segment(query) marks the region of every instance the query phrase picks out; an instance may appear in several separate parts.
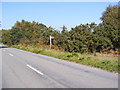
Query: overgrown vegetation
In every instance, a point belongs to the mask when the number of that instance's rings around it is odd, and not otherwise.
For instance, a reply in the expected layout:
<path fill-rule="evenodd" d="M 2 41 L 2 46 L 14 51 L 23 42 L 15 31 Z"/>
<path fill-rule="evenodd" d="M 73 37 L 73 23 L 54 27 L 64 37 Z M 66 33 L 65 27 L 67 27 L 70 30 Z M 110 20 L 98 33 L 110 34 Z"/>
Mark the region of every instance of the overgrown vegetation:
<path fill-rule="evenodd" d="M 110 50 L 112 50 L 117 51 L 120 45 L 120 43 L 118 43 L 118 38 L 120 37 L 119 32 L 120 34 L 120 27 L 118 24 L 119 22 L 118 9 L 120 9 L 116 4 L 116 6 L 109 6 L 103 14 L 101 18 L 101 19 L 103 22 L 98 25 L 94 23 L 86 24 L 81 24 L 75 27 L 76 28 L 71 28 L 71 30 L 67 30 L 67 29 L 63 24 L 62 31 L 60 32 L 51 27 L 47 27 L 47 26 L 41 23 L 35 22 L 36 21 L 30 22 L 23 20 L 21 22 L 17 21 L 13 27 L 9 30 L 2 30 L 3 35 L 2 39 L 3 43 L 10 45 L 25 44 L 33 44 L 35 45 L 39 43 L 41 45 L 49 45 L 49 36 L 51 35 L 55 37 L 53 41 L 54 48 L 62 49 L 65 51 L 71 52 L 88 53 L 92 53 L 96 54 L 96 52 L 107 52 Z"/>
<path fill-rule="evenodd" d="M 72 30 L 67 30 L 67 26 L 66 28 L 63 24 L 62 30 L 61 32 L 51 27 L 47 27 L 47 26 L 41 23 L 35 22 L 36 21 L 30 22 L 23 20 L 21 22 L 17 21 L 13 27 L 9 30 L 2 30 L 2 42 L 5 44 L 21 49 L 29 51 L 40 54 L 42 54 L 58 58 L 75 62 L 93 66 L 96 67 L 110 71 L 114 71 L 117 72 L 118 67 L 117 63 L 118 61 L 116 59 L 110 60 L 110 58 L 102 59 L 105 58 L 105 57 L 98 59 L 99 56 L 96 56 L 96 53 L 106 53 L 106 54 L 110 53 L 118 55 L 120 52 L 118 51 L 120 44 L 118 41 L 120 37 L 120 28 L 119 21 L 120 17 L 118 12 L 120 9 L 120 7 L 118 5 L 112 6 L 107 7 L 101 18 L 102 22 L 103 23 L 98 24 L 98 25 L 94 22 L 91 23 L 81 24 L 73 28 L 70 29 Z M 55 37 L 54 38 L 52 42 L 53 43 L 52 47 L 52 50 L 48 49 L 49 47 L 49 37 L 50 35 Z M 84 54 L 93 54 L 95 55 L 92 57 L 84 56 Z M 83 54 L 82 56 L 79 55 Z M 58 52 L 59 50 L 59 54 Z"/>

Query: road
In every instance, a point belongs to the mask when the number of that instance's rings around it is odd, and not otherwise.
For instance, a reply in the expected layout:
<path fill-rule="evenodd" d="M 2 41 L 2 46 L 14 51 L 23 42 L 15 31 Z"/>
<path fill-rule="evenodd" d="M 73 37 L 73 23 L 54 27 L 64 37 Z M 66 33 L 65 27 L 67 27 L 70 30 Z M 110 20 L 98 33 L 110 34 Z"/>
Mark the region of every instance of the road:
<path fill-rule="evenodd" d="M 0 50 L 2 50 L 2 88 L 118 88 L 118 74 L 112 73 L 102 70 L 79 64 L 58 59 L 50 57 L 43 55 L 36 54 L 29 52 L 13 48 L 2 47 Z"/>

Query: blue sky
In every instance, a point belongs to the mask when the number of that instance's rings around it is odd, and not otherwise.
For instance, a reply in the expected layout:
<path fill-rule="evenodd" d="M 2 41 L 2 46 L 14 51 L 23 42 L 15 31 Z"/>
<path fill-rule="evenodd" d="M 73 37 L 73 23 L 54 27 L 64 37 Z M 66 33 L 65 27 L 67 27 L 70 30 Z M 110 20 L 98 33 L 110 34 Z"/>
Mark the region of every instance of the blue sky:
<path fill-rule="evenodd" d="M 71 27 L 75 27 L 76 25 L 80 25 L 81 23 L 85 24 L 86 23 L 96 22 L 97 24 L 101 22 L 100 18 L 105 10 L 107 6 L 112 5 L 114 5 L 118 3 L 116 2 L 3 2 L 2 5 L 2 28 L 5 29 L 9 29 L 14 25 L 16 21 L 21 21 L 23 19 L 30 22 L 35 21 L 42 23 L 48 26 L 51 26 L 56 29 L 59 30 L 62 25 L 64 25 L 70 29 Z"/>

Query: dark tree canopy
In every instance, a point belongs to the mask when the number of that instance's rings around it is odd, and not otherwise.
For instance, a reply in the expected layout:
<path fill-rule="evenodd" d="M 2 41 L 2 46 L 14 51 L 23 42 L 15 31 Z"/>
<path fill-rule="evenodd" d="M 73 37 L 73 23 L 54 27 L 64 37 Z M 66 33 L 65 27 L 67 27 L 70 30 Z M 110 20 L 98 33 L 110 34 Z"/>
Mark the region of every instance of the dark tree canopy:
<path fill-rule="evenodd" d="M 104 30 L 103 35 L 104 33 L 104 36 L 108 37 L 111 41 L 114 47 L 114 49 L 119 48 L 120 44 L 118 41 L 120 38 L 120 15 L 119 10 L 120 12 L 120 6 L 118 5 L 114 5 L 116 6 L 111 6 L 107 7 L 105 12 L 103 14 L 101 18 L 101 19 L 103 22 Z"/>

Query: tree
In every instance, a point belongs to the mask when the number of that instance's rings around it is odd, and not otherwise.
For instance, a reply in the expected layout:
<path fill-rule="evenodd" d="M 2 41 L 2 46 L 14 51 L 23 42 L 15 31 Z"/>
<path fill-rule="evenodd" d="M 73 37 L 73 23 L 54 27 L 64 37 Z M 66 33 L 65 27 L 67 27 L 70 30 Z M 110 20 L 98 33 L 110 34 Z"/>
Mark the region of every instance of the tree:
<path fill-rule="evenodd" d="M 67 32 L 67 28 L 64 24 L 61 28 L 62 29 L 61 34 L 66 34 L 68 31 Z"/>
<path fill-rule="evenodd" d="M 10 41 L 12 45 L 19 44 L 21 39 L 23 38 L 23 35 L 22 30 L 16 29 L 18 28 L 14 28 L 10 30 Z"/>
<path fill-rule="evenodd" d="M 98 36 L 97 37 L 97 38 L 99 42 L 99 47 L 98 45 L 97 51 L 101 52 L 105 50 L 105 49 L 108 50 L 113 48 L 113 45 L 111 41 L 107 36 L 108 35 L 112 35 L 110 34 L 109 33 L 109 28 L 108 30 L 107 28 L 108 32 L 105 31 L 105 28 L 103 24 L 101 23 L 95 28 L 93 33 Z"/>
<path fill-rule="evenodd" d="M 69 31 L 69 38 L 68 36 L 67 41 L 68 45 L 67 43 L 66 48 L 65 50 L 70 52 L 75 51 L 73 52 L 78 52 L 82 53 L 89 52 L 89 48 L 92 42 L 92 34 L 93 36 L 92 30 L 90 26 L 92 24 L 88 25 L 90 24 L 83 25 L 85 24 L 81 24 L 81 25 L 74 27 L 76 28 L 71 28 L 73 29 Z"/>
<path fill-rule="evenodd" d="M 110 49 L 111 47 L 112 49 L 112 44 L 110 40 L 106 37 L 104 36 L 103 31 L 104 33 L 104 28 L 101 24 L 99 25 L 98 25 L 94 23 L 88 24 L 89 23 L 85 24 L 82 24 L 78 26 L 74 27 L 76 28 L 71 28 L 73 29 L 69 31 L 69 37 L 67 39 L 67 43 L 65 49 L 66 51 L 73 52 L 87 53 L 89 52 L 94 53 L 95 56 L 96 54 L 96 52 L 102 52 L 106 50 L 106 51 Z"/>
<path fill-rule="evenodd" d="M 117 47 L 118 49 L 120 45 L 120 43 L 118 43 L 119 38 L 120 40 L 120 24 L 119 26 L 120 21 L 119 23 L 120 17 L 119 13 L 120 9 L 120 6 L 118 5 L 113 5 L 115 6 L 110 6 L 106 8 L 106 10 L 103 14 L 101 18 L 101 19 L 103 22 L 102 21 L 104 28 L 103 36 L 104 34 L 104 36 L 109 38 L 111 41 L 114 47 L 114 51 Z"/>
<path fill-rule="evenodd" d="M 26 43 L 27 44 L 31 43 L 31 44 L 38 41 L 39 41 L 43 40 L 41 39 L 43 35 L 44 31 L 48 30 L 47 29 L 47 28 L 44 24 L 33 21 L 34 22 L 30 22 L 23 20 L 20 22 L 18 20 L 12 28 L 10 32 L 11 36 L 11 40 L 12 44 Z"/>
<path fill-rule="evenodd" d="M 6 44 L 10 45 L 10 33 L 9 35 L 10 31 L 11 30 L 2 30 L 2 41 L 5 45 Z"/>

